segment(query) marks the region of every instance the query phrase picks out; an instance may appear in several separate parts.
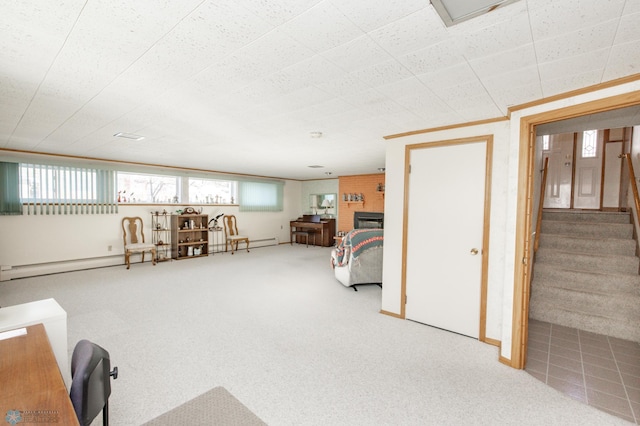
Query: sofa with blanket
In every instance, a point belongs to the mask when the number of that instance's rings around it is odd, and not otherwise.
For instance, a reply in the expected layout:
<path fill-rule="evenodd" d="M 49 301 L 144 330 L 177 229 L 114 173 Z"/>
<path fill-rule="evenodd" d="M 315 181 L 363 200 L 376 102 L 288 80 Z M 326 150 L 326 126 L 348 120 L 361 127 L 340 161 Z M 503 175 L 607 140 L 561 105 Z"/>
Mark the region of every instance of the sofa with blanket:
<path fill-rule="evenodd" d="M 383 236 L 383 229 L 355 229 L 346 234 L 338 246 L 332 250 L 331 257 L 331 264 L 334 269 L 336 279 L 345 286 L 356 288 L 355 286 L 361 284 L 382 284 Z"/>

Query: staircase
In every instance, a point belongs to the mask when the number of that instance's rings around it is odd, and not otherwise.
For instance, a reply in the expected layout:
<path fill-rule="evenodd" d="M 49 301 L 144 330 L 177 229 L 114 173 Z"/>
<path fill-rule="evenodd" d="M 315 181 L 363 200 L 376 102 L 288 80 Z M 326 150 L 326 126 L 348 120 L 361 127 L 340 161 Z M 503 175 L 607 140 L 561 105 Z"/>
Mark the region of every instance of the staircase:
<path fill-rule="evenodd" d="M 539 248 L 536 255 L 531 285 L 530 318 L 633 341 L 640 342 L 640 260 L 636 255 L 636 242 L 633 237 L 633 227 L 629 213 L 615 213 L 591 211 L 543 211 Z"/>

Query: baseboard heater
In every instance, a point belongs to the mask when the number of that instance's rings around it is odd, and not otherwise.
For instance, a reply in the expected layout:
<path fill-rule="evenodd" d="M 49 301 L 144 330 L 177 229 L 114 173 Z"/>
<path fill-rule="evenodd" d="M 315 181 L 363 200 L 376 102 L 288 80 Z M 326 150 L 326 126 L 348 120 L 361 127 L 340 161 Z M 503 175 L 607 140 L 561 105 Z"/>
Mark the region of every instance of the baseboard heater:
<path fill-rule="evenodd" d="M 250 238 L 249 249 L 265 247 L 279 245 L 280 243 L 278 237 L 270 237 L 268 238 L 258 239 L 254 240 Z M 209 244 L 209 254 L 213 254 L 225 251 L 225 246 L 224 241 L 218 244 Z M 244 243 L 240 243 L 238 248 L 240 251 L 245 249 Z"/>
<path fill-rule="evenodd" d="M 13 279 L 67 272 L 103 267 L 124 265 L 124 254 L 117 255 L 84 259 L 69 260 L 37 264 L 13 266 L 8 266 L 2 265 L 0 268 L 0 281 L 7 281 Z M 279 245 L 279 239 L 276 237 L 271 237 L 254 240 L 250 240 L 249 249 Z M 217 250 L 224 251 L 224 243 L 214 248 Z M 139 255 L 134 259 L 132 259 L 132 263 L 139 262 Z M 151 261 L 148 254 L 145 258 L 145 262 Z M 244 250 L 243 244 L 240 244 L 239 250 Z M 210 251 L 213 251 L 213 245 L 210 245 Z"/>
<path fill-rule="evenodd" d="M 122 265 L 124 264 L 124 254 L 117 255 L 84 259 L 68 260 L 36 264 L 12 266 L 4 266 L 0 267 L 0 281 L 7 281 L 13 279 L 67 272 L 103 267 Z M 145 261 L 149 261 L 150 257 L 146 256 Z"/>

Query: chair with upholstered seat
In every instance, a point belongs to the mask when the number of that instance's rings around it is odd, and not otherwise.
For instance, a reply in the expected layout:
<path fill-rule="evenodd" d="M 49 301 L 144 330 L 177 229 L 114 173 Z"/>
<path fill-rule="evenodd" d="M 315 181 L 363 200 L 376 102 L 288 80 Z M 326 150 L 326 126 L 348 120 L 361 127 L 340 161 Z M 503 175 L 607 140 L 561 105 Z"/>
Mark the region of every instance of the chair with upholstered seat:
<path fill-rule="evenodd" d="M 152 243 L 145 243 L 145 239 L 143 231 L 143 223 L 141 217 L 124 217 L 122 221 L 123 239 L 124 243 L 125 261 L 128 270 L 130 267 L 130 257 L 132 253 L 142 253 L 142 262 L 144 262 L 144 258 L 145 252 L 151 252 L 152 265 L 156 265 L 156 246 Z"/>
<path fill-rule="evenodd" d="M 231 254 L 233 255 L 238 248 L 239 242 L 244 242 L 246 245 L 247 252 L 249 252 L 249 241 L 248 237 L 238 234 L 237 223 L 235 215 L 227 215 L 223 218 L 225 233 L 225 251 L 228 251 L 229 245 L 231 248 Z"/>
<path fill-rule="evenodd" d="M 73 352 L 71 364 L 72 383 L 70 390 L 70 397 L 79 422 L 81 426 L 89 426 L 101 410 L 103 414 L 103 425 L 108 426 L 108 400 L 111 393 L 110 378 L 118 379 L 118 368 L 111 369 L 109 353 L 103 348 L 87 340 L 81 340 L 76 345 Z"/>

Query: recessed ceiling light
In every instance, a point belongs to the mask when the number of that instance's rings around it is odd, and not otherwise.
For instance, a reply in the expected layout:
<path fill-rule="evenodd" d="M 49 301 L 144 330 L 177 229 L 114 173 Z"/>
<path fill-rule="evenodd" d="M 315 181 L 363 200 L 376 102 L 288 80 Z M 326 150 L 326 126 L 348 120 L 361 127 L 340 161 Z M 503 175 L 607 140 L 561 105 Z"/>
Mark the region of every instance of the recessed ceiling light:
<path fill-rule="evenodd" d="M 314 132 L 310 132 L 310 136 L 313 138 L 321 138 L 323 134 L 319 131 L 312 131 Z"/>
<path fill-rule="evenodd" d="M 324 166 L 320 165 L 311 165 L 307 167 L 311 168 L 324 168 Z"/>
<path fill-rule="evenodd" d="M 384 172 L 385 172 L 386 168 L 382 167 L 381 167 L 377 169 L 379 170 L 377 171 Z"/>
<path fill-rule="evenodd" d="M 146 137 L 139 135 L 131 133 L 119 132 L 113 135 L 116 137 L 117 137 L 135 140 L 138 141 L 142 140 Z"/>
<path fill-rule="evenodd" d="M 466 0 L 431 0 L 431 4 L 440 16 L 446 26 L 451 26 L 483 14 L 488 13 L 502 6 L 515 2 L 516 0 L 476 0 L 472 1 Z"/>
<path fill-rule="evenodd" d="M 329 176 L 332 175 L 332 172 L 325 172 L 325 175 Z"/>

